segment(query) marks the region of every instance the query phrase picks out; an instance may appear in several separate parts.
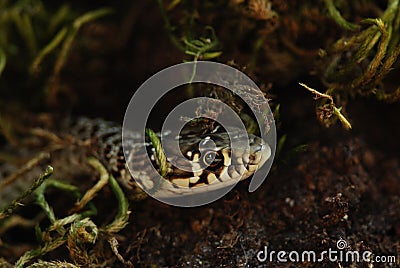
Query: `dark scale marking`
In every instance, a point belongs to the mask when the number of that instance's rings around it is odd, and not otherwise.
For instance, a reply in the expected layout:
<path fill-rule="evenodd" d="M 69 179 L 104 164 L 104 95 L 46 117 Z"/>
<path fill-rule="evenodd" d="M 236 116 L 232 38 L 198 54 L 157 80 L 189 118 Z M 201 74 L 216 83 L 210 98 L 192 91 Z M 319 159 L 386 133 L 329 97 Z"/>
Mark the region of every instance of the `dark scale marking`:
<path fill-rule="evenodd" d="M 93 127 L 92 131 L 95 133 L 99 131 L 100 127 L 98 124 L 95 124 Z"/>
<path fill-rule="evenodd" d="M 208 170 L 204 170 L 200 176 L 200 178 L 199 182 L 206 183 L 204 184 L 209 184 L 208 180 L 207 176 L 208 178 L 208 176 L 211 172 Z"/>
<path fill-rule="evenodd" d="M 206 185 L 208 185 L 204 183 L 199 181 L 196 183 L 189 183 L 189 188 L 197 187 Z"/>
<path fill-rule="evenodd" d="M 108 158 L 111 157 L 111 153 L 110 155 L 112 148 L 113 147 L 109 144 L 107 144 L 104 149 L 104 155 L 108 157 Z"/>
<path fill-rule="evenodd" d="M 255 155 L 251 155 L 250 154 L 249 159 L 250 162 L 255 161 L 256 157 Z"/>
<path fill-rule="evenodd" d="M 236 171 L 234 165 L 233 167 L 232 165 L 228 167 L 228 174 L 230 177 L 234 177 L 233 176 L 235 172 Z"/>

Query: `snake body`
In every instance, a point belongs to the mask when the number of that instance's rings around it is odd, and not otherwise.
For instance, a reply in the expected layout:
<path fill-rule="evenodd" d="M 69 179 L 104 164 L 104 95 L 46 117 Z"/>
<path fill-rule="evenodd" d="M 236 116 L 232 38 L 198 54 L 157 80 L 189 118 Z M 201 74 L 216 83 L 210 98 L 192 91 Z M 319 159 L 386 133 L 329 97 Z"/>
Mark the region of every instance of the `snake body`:
<path fill-rule="evenodd" d="M 129 133 L 128 142 L 129 148 L 128 163 L 125 158 L 122 141 L 122 127 L 115 123 L 99 119 L 90 119 L 83 116 L 75 120 L 69 120 L 63 123 L 59 135 L 63 140 L 68 140 L 67 146 L 54 152 L 51 164 L 55 166 L 55 174 L 60 178 L 65 177 L 62 170 L 75 171 L 74 165 L 83 163 L 88 156 L 94 156 L 100 160 L 108 170 L 127 190 L 131 196 L 137 196 L 144 193 L 137 184 L 139 181 L 141 186 L 154 191 L 166 191 L 173 194 L 176 188 L 187 188 L 190 195 L 190 189 L 203 187 L 205 191 L 209 190 L 211 185 L 217 188 L 224 186 L 226 182 L 249 178 L 271 155 L 270 147 L 260 138 L 250 134 L 246 137 L 249 142 L 250 150 L 239 150 L 233 156 L 227 133 L 214 131 L 210 133 L 197 133 L 193 131 L 176 136 L 171 133 L 164 133 L 159 135 L 172 139 L 180 138 L 180 151 L 192 163 L 188 170 L 183 170 L 174 166 L 170 161 L 167 162 L 168 168 L 165 178 L 167 183 L 163 186 L 157 185 L 150 171 L 151 167 L 145 161 L 147 156 L 155 170 L 159 170 L 160 164 L 153 143 L 146 137 L 144 144 L 142 134 L 134 132 Z M 205 153 L 199 153 L 199 142 L 205 142 L 213 140 L 216 146 Z M 135 153 L 140 146 L 145 146 L 147 155 Z M 208 144 L 203 144 L 206 149 Z M 129 163 L 133 164 L 130 168 Z"/>

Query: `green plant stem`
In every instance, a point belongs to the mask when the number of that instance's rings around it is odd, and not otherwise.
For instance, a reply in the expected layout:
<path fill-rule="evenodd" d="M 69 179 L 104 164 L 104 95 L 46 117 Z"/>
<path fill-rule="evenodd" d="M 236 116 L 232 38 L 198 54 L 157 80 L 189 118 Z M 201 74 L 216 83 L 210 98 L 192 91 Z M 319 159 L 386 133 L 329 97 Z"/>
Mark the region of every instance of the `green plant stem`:
<path fill-rule="evenodd" d="M 40 187 L 45 181 L 47 179 L 53 174 L 53 168 L 50 166 L 48 166 L 44 173 L 37 178 L 30 187 L 29 189 L 28 189 L 8 206 L 0 212 L 0 220 L 11 215 L 16 207 L 20 206 L 22 200 L 29 195 L 34 191 Z"/>
<path fill-rule="evenodd" d="M 360 28 L 359 27 L 359 26 L 355 24 L 349 22 L 344 19 L 337 8 L 335 6 L 333 2 L 333 0 L 325 0 L 325 3 L 328 9 L 328 11 L 330 15 L 335 21 L 338 25 L 347 30 L 354 31 Z"/>

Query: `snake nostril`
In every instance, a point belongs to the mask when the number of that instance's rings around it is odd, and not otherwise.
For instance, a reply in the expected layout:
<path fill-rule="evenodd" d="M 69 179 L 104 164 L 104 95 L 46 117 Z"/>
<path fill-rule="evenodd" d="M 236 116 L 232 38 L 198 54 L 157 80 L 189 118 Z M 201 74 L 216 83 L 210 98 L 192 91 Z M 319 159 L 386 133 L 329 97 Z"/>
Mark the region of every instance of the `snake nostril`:
<path fill-rule="evenodd" d="M 257 144 L 252 147 L 253 148 L 253 152 L 255 153 L 263 150 L 265 146 L 264 144 Z"/>

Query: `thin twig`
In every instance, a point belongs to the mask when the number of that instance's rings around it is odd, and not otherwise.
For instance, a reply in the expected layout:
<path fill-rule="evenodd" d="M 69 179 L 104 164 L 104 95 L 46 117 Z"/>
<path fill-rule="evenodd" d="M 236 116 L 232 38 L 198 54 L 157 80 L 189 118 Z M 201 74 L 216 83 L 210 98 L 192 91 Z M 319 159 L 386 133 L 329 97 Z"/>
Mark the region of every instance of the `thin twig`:
<path fill-rule="evenodd" d="M 0 220 L 5 218 L 12 214 L 16 207 L 20 206 L 23 199 L 29 195 L 35 190 L 42 185 L 43 182 L 51 176 L 53 172 L 53 168 L 50 166 L 48 166 L 45 172 L 36 179 L 33 183 L 29 189 L 28 189 L 21 195 L 16 199 L 9 205 L 4 209 L 0 212 Z"/>

